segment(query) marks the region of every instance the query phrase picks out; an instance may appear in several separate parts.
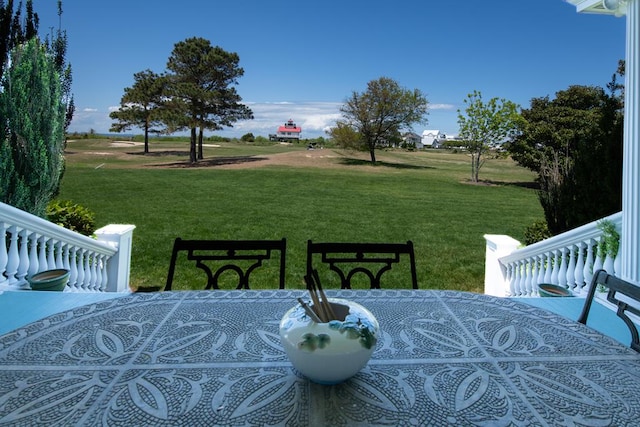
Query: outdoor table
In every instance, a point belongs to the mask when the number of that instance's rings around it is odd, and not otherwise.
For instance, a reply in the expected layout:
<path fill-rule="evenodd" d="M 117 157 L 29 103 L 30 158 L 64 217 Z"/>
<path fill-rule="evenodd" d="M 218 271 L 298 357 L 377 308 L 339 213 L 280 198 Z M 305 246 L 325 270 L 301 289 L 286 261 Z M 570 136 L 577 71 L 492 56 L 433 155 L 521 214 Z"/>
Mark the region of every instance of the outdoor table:
<path fill-rule="evenodd" d="M 329 296 L 351 299 L 370 309 L 379 321 L 381 331 L 373 357 L 361 372 L 341 385 L 316 385 L 295 372 L 281 346 L 277 328 L 282 315 L 306 292 L 295 290 L 269 291 L 185 291 L 137 294 L 98 302 L 58 313 L 0 336 L 0 425 L 188 425 L 408 425 L 496 425 L 628 425 L 640 423 L 640 354 L 582 324 L 511 299 L 463 292 L 414 290 L 328 291 Z"/>

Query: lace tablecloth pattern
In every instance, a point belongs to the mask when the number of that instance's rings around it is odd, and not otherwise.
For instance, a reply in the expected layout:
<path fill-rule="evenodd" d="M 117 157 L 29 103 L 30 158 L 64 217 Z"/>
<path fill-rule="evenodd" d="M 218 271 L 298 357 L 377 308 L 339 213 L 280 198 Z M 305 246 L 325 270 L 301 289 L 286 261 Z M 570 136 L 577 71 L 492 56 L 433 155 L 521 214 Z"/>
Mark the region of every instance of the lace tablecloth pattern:
<path fill-rule="evenodd" d="M 620 426 L 640 423 L 640 355 L 619 343 L 577 322 L 513 300 L 453 291 L 388 290 L 372 291 L 329 291 L 330 296 L 351 299 L 368 308 L 377 318 L 382 329 L 371 361 L 360 373 L 341 385 L 325 386 L 311 383 L 293 369 L 281 346 L 277 328 L 281 317 L 305 291 L 202 291 L 145 293 L 99 302 L 51 316 L 0 336 L 0 425 L 151 425 L 155 426 L 192 425 L 378 425 L 411 426 L 541 425 Z"/>

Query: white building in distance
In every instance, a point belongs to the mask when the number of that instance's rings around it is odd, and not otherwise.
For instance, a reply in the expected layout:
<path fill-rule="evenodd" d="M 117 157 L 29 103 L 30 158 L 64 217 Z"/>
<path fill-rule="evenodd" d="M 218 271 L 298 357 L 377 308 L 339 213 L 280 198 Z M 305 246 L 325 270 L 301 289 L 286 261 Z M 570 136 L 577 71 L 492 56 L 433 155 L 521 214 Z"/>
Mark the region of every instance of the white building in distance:
<path fill-rule="evenodd" d="M 439 148 L 442 141 L 446 140 L 447 136 L 439 131 L 441 130 L 424 130 L 422 133 L 421 142 L 423 147 L 430 148 Z"/>

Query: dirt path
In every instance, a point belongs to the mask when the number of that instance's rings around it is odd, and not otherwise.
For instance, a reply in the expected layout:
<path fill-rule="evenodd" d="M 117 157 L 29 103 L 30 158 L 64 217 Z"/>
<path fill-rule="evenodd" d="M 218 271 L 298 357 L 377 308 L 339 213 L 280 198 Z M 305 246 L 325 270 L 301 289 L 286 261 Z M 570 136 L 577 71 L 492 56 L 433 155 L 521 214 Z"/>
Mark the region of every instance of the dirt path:
<path fill-rule="evenodd" d="M 284 166 L 303 167 L 332 168 L 344 168 L 349 166 L 347 160 L 353 162 L 362 160 L 365 165 L 367 159 L 366 154 L 354 152 L 344 153 L 337 150 L 328 149 L 318 150 L 295 151 L 273 154 L 263 154 L 252 156 L 231 156 L 227 157 L 223 156 L 207 157 L 192 164 L 185 161 L 162 163 L 157 163 L 149 166 L 156 168 L 201 168 L 234 169 L 256 168 L 268 166 Z"/>
<path fill-rule="evenodd" d="M 89 150 L 83 149 L 74 149 L 73 145 L 75 141 L 71 140 L 65 155 L 79 159 L 84 158 L 106 163 L 110 159 L 120 161 L 115 167 L 131 167 L 131 159 L 140 167 L 163 168 L 206 168 L 229 169 L 241 169 L 271 166 L 281 166 L 327 168 L 352 168 L 362 162 L 361 165 L 368 165 L 369 157 L 368 153 L 363 152 L 328 149 L 297 150 L 271 154 L 265 154 L 230 156 L 217 156 L 210 151 L 204 159 L 192 164 L 188 162 L 188 150 L 167 147 L 163 149 L 154 148 L 145 156 L 141 149 L 143 142 L 118 140 L 110 142 L 107 146 L 92 146 Z M 206 147 L 221 147 L 216 144 L 205 144 Z"/>
<path fill-rule="evenodd" d="M 331 150 L 327 149 L 323 150 L 295 151 L 255 157 L 255 160 L 250 161 L 226 164 L 218 167 L 228 169 L 252 168 L 272 165 L 283 166 L 316 167 L 338 167 L 342 166 L 338 160 L 345 157 Z"/>

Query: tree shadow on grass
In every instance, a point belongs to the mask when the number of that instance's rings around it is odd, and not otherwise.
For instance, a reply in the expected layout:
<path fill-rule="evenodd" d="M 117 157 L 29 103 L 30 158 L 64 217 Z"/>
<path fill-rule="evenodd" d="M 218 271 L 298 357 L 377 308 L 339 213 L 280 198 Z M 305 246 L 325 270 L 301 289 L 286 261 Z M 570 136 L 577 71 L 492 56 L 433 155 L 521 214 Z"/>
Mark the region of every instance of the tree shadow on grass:
<path fill-rule="evenodd" d="M 183 150 L 169 150 L 159 151 L 155 150 L 147 153 L 143 152 L 145 151 L 128 152 L 125 154 L 137 156 L 154 157 L 164 157 L 168 156 L 185 157 L 189 157 L 190 152 Z"/>
<path fill-rule="evenodd" d="M 236 156 L 232 157 L 218 157 L 199 160 L 196 162 L 192 163 L 187 160 L 183 161 L 150 165 L 150 167 L 177 168 L 201 168 L 214 167 L 228 165 L 236 165 L 265 160 L 268 159 L 264 157 L 250 156 Z M 189 157 L 188 151 L 186 157 Z"/>
<path fill-rule="evenodd" d="M 429 166 L 414 165 L 402 163 L 395 163 L 383 161 L 376 161 L 376 165 L 372 165 L 371 161 L 367 160 L 352 158 L 346 158 L 346 157 L 339 160 L 339 164 L 340 163 L 346 166 L 368 166 L 383 167 L 399 169 L 419 170 L 426 169 L 433 169 L 433 167 Z"/>
<path fill-rule="evenodd" d="M 535 190 L 539 190 L 540 188 L 538 183 L 532 181 L 526 182 L 512 182 L 489 180 L 480 180 L 479 182 L 475 183 L 469 180 L 463 182 L 470 185 L 487 186 L 510 186 L 515 187 L 526 188 Z"/>

